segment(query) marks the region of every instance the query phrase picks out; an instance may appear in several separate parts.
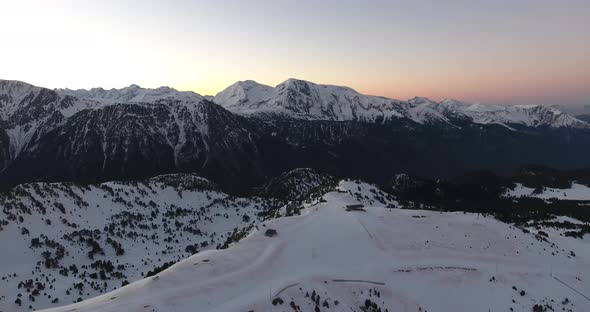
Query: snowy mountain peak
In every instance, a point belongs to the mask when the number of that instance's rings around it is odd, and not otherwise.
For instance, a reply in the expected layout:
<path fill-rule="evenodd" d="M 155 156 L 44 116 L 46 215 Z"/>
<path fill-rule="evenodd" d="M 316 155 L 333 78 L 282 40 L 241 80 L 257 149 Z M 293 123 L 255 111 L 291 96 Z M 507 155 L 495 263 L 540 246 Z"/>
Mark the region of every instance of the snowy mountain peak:
<path fill-rule="evenodd" d="M 276 92 L 272 87 L 260 84 L 252 80 L 248 80 L 246 81 L 239 81 L 230 86 L 216 95 L 213 99 L 214 102 L 219 103 L 224 103 L 221 105 L 227 108 L 238 108 L 243 107 L 246 105 L 256 108 L 274 97 Z"/>
<path fill-rule="evenodd" d="M 316 84 L 308 81 L 296 79 L 289 79 L 274 87 L 258 84 L 254 82 L 243 82 L 235 84 L 222 91 L 214 98 L 214 102 L 236 113 L 248 115 L 273 114 L 284 114 L 299 119 L 312 119 L 342 121 L 346 120 L 367 121 L 373 121 L 380 117 L 383 118 L 402 117 L 401 108 L 394 105 L 400 101 L 377 97 L 363 95 L 350 88 L 337 86 Z"/>
<path fill-rule="evenodd" d="M 412 104 L 414 106 L 425 104 L 436 104 L 436 102 L 426 97 L 421 97 L 417 96 L 413 98 L 408 100 L 408 103 Z"/>
<path fill-rule="evenodd" d="M 313 82 L 308 81 L 294 78 L 290 78 L 276 86 L 280 89 L 289 88 L 297 90 L 304 92 L 309 89 L 317 88 L 321 88 L 334 90 L 338 90 L 342 92 L 346 92 L 359 93 L 353 89 L 349 87 L 343 86 L 330 85 L 322 84 L 317 84 Z"/>

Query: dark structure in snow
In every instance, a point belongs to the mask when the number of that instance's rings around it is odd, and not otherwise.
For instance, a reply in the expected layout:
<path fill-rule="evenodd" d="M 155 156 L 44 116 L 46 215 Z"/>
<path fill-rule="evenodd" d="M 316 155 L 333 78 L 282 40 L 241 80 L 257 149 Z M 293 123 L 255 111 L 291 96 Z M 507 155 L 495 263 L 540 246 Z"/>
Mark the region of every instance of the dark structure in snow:
<path fill-rule="evenodd" d="M 276 236 L 278 234 L 276 230 L 274 229 L 267 229 L 265 232 L 265 236 L 272 237 Z"/>
<path fill-rule="evenodd" d="M 367 211 L 364 209 L 364 205 L 360 204 L 356 204 L 352 205 L 348 205 L 345 207 L 346 211 Z"/>

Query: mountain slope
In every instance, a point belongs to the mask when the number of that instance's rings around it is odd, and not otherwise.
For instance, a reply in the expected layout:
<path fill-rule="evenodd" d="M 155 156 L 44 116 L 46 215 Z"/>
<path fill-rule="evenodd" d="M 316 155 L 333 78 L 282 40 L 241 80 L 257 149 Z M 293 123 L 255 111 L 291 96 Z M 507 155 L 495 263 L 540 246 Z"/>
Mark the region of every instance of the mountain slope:
<path fill-rule="evenodd" d="M 542 309 L 580 311 L 588 304 L 585 299 L 567 286 L 586 293 L 589 289 L 582 274 L 590 263 L 588 240 L 569 238 L 550 231 L 546 238 L 511 226 L 488 217 L 472 214 L 390 209 L 385 205 L 397 203 L 384 201 L 379 191 L 363 183 L 342 180 L 337 189 L 310 205 L 303 215 L 265 222 L 260 231 L 252 234 L 236 245 L 224 251 L 207 251 L 188 258 L 156 276 L 139 281 L 111 293 L 76 304 L 55 309 L 50 311 L 110 311 L 133 310 L 168 311 L 283 311 L 292 309 L 299 311 L 468 311 L 493 310 L 530 311 L 537 305 Z M 362 210 L 343 209 L 352 204 L 362 204 Z M 265 229 L 276 229 L 276 235 L 270 235 Z"/>
<path fill-rule="evenodd" d="M 0 80 L 0 126 L 8 137 L 9 143 L 9 158 L 5 160 L 5 164 L 17 157 L 19 153 L 31 143 L 38 139 L 65 119 L 85 109 L 96 108 L 102 106 L 99 102 L 84 99 L 80 99 L 51 90 L 34 86 L 18 81 Z"/>
<path fill-rule="evenodd" d="M 113 104 L 97 109 L 85 110 L 63 121 L 45 134 L 37 144 L 29 147 L 5 170 L 4 175 L 15 181 L 22 182 L 49 177 L 53 180 L 98 181 L 105 179 L 125 179 L 129 177 L 146 177 L 157 174 L 176 172 L 199 172 L 212 174 L 229 179 L 240 173 L 246 174 L 257 170 L 256 157 L 256 146 L 252 141 L 252 134 L 242 119 L 207 101 L 197 103 L 163 100 L 153 103 Z"/>
<path fill-rule="evenodd" d="M 36 309 L 66 304 L 99 295 L 144 277 L 150 271 L 155 271 L 200 251 L 224 247 L 259 224 L 260 216 L 273 207 L 269 199 L 253 197 L 241 198 L 230 196 L 222 192 L 211 181 L 192 175 L 166 175 L 139 182 L 114 182 L 85 186 L 68 183 L 38 183 L 21 185 L 0 196 L 0 256 L 2 270 L 0 274 L 0 311 L 29 311 L 29 305 Z"/>

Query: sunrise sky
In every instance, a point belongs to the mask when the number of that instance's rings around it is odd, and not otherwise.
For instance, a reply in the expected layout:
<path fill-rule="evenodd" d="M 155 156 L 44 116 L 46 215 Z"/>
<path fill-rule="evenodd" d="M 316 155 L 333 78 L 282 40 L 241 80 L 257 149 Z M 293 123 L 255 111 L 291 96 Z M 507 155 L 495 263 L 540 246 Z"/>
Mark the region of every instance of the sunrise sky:
<path fill-rule="evenodd" d="M 590 2 L 586 0 L 551 1 L 547 0 L 422 0 L 395 1 L 391 0 L 219 0 L 211 1 L 166 0 L 95 0 L 0 0 L 0 79 L 22 80 L 40 86 L 55 88 L 123 87 L 134 83 L 146 87 L 170 86 L 182 90 L 192 90 L 204 95 L 216 93 L 236 81 L 250 79 L 266 84 L 275 85 L 290 77 L 322 83 L 349 86 L 363 93 L 406 99 L 418 95 L 440 100 L 449 97 L 486 103 L 590 105 Z"/>

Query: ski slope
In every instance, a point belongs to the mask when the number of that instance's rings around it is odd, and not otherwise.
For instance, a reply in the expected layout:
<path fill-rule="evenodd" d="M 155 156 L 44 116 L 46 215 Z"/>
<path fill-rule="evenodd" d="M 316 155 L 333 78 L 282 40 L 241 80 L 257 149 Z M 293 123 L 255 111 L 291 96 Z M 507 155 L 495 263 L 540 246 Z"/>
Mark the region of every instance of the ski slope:
<path fill-rule="evenodd" d="M 590 266 L 590 240 L 551 236 L 544 239 L 489 217 L 473 214 L 394 209 L 399 203 L 384 198 L 383 194 L 370 185 L 349 181 L 341 181 L 336 190 L 309 204 L 302 215 L 266 221 L 257 231 L 227 250 L 202 252 L 182 261 L 156 276 L 138 281 L 108 294 L 50 311 L 354 311 L 501 311 L 531 311 L 534 305 L 550 306 L 557 311 L 588 311 L 590 303 L 583 295 L 590 294 L 588 270 Z M 364 209 L 348 211 L 345 207 L 351 204 L 364 204 Z M 265 236 L 265 229 L 275 229 L 278 234 L 273 237 Z"/>

